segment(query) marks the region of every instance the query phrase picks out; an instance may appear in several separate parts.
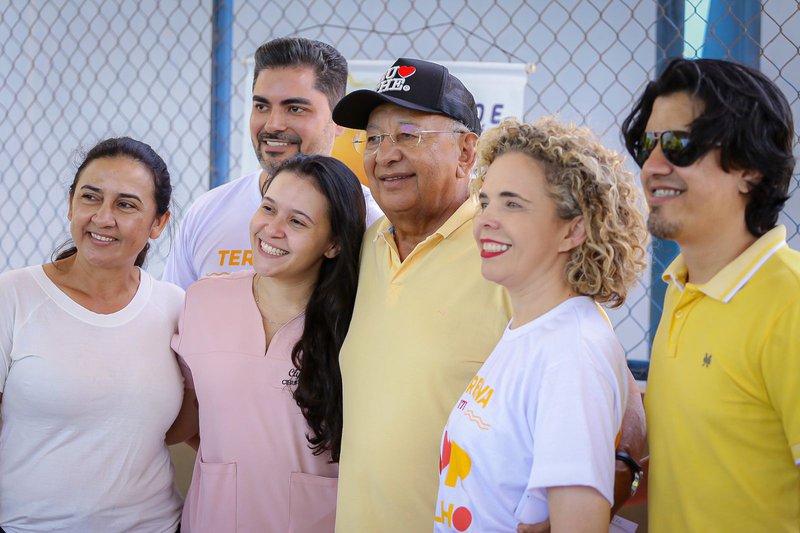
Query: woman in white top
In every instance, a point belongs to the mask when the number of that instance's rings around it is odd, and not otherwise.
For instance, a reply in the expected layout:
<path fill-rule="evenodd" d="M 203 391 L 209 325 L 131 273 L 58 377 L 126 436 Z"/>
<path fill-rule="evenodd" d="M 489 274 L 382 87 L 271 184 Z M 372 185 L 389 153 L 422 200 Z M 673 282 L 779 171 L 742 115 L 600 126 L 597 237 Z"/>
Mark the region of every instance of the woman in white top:
<path fill-rule="evenodd" d="M 7 533 L 53 531 L 77 532 L 174 532 L 179 526 L 181 499 L 175 487 L 165 436 L 181 406 L 183 391 L 181 374 L 170 345 L 184 297 L 181 289 L 154 279 L 141 269 L 149 247 L 148 240 L 158 238 L 167 224 L 172 186 L 166 165 L 150 146 L 128 138 L 106 139 L 88 151 L 69 189 L 68 216 L 73 245 L 52 262 L 0 274 L 0 476 L 0 525 Z"/>
<path fill-rule="evenodd" d="M 434 523 L 436 531 L 514 532 L 518 523 L 531 524 L 550 519 L 553 532 L 607 532 L 613 498 L 615 443 L 628 393 L 625 355 L 599 303 L 619 306 L 644 266 L 646 233 L 636 185 L 618 156 L 601 146 L 587 130 L 561 124 L 550 117 L 528 125 L 509 118 L 482 136 L 478 150 L 480 210 L 474 222 L 474 235 L 480 249 L 484 277 L 507 288 L 513 307 L 512 319 L 497 346 L 456 403 L 443 434 L 439 468 L 440 485 Z"/>

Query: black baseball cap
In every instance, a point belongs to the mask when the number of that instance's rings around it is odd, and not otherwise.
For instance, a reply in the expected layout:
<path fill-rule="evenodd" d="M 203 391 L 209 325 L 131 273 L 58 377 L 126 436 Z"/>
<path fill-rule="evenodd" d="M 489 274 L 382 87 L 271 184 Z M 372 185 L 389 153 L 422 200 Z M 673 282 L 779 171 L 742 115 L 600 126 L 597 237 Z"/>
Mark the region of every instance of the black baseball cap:
<path fill-rule="evenodd" d="M 339 125 L 355 129 L 365 129 L 371 112 L 377 107 L 387 102 L 405 108 L 435 114 L 445 115 L 462 123 L 472 132 L 480 135 L 481 127 L 474 98 L 459 79 L 449 73 L 447 68 L 438 64 L 418 59 L 400 58 L 384 73 L 375 90 L 361 89 L 350 93 L 343 97 L 333 110 L 333 120 Z"/>

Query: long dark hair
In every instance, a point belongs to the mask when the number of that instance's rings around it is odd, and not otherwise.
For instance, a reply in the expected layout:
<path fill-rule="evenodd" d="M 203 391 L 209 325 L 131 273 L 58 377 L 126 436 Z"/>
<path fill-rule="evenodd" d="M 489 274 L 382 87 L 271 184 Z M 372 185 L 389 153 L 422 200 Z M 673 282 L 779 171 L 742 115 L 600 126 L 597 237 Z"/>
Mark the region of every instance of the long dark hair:
<path fill-rule="evenodd" d="M 77 184 L 83 171 L 92 161 L 103 158 L 110 158 L 125 157 L 136 161 L 144 165 L 151 173 L 154 184 L 157 216 L 162 216 L 169 211 L 172 191 L 171 179 L 165 162 L 148 144 L 126 137 L 105 139 L 94 146 L 86 153 L 75 174 L 69 189 L 70 202 L 74 196 Z M 76 254 L 77 250 L 73 242 L 69 240 L 57 248 L 53 254 L 55 257 L 53 261 L 61 260 Z M 150 246 L 149 241 L 137 256 L 134 264 L 139 267 L 143 266 Z"/>
<path fill-rule="evenodd" d="M 292 350 L 292 363 L 300 370 L 298 383 L 293 393 L 293 397 L 304 416 L 311 431 L 306 437 L 315 456 L 329 450 L 335 463 L 339 460 L 342 430 L 342 388 L 339 364 L 339 352 L 349 328 L 357 289 L 360 250 L 365 228 L 365 203 L 359 181 L 349 168 L 338 160 L 326 156 L 301 154 L 285 162 L 274 170 L 272 177 L 285 170 L 308 178 L 327 199 L 333 240 L 339 247 L 339 253 L 333 258 L 324 258 L 317 281 L 306 307 L 304 328 L 301 337 Z M 271 185 L 271 178 L 265 185 L 265 191 Z"/>
<path fill-rule="evenodd" d="M 748 203 L 745 209 L 745 223 L 750 233 L 758 238 L 775 226 L 780 212 L 789 196 L 788 191 L 795 162 L 792 151 L 794 131 L 791 109 L 784 95 L 776 85 L 760 72 L 747 66 L 730 61 L 711 59 L 689 59 L 677 58 L 670 62 L 658 79 L 649 83 L 629 114 L 622 123 L 622 133 L 628 151 L 633 154 L 634 146 L 643 134 L 656 98 L 684 91 L 705 105 L 702 114 L 690 124 L 690 145 L 698 156 L 720 146 L 720 167 L 727 172 L 732 169 L 757 171 L 761 176 L 751 186 Z"/>

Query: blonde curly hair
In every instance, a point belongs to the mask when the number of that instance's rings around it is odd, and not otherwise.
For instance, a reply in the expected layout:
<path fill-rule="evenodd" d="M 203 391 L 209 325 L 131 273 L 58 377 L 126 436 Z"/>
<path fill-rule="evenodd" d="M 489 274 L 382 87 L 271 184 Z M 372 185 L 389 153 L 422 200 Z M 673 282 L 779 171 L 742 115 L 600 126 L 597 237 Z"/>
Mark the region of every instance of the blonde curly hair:
<path fill-rule="evenodd" d="M 478 193 L 490 164 L 501 155 L 511 152 L 522 153 L 543 164 L 549 197 L 555 201 L 558 215 L 565 221 L 583 215 L 586 237 L 585 242 L 571 251 L 566 266 L 566 279 L 571 288 L 579 294 L 592 297 L 595 301 L 614 307 L 623 305 L 628 292 L 646 266 L 646 246 L 648 237 L 643 212 L 644 204 L 640 190 L 634 180 L 633 174 L 623 167 L 623 157 L 603 146 L 589 129 L 561 123 L 554 117 L 545 117 L 533 123 L 522 123 L 512 118 L 505 119 L 496 127 L 484 133 L 477 146 L 477 177 L 472 184 L 472 194 Z"/>

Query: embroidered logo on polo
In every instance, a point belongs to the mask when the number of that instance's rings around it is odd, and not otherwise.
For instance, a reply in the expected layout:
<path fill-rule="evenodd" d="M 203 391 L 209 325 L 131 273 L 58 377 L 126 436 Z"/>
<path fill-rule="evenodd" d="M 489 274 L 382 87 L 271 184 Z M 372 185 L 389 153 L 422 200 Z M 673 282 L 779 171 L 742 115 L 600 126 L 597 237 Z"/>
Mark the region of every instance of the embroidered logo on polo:
<path fill-rule="evenodd" d="M 416 68 L 412 66 L 404 66 L 394 66 L 388 69 L 379 82 L 376 92 L 381 93 L 389 91 L 408 91 L 412 88 L 407 83 L 407 79 L 416 72 Z"/>

